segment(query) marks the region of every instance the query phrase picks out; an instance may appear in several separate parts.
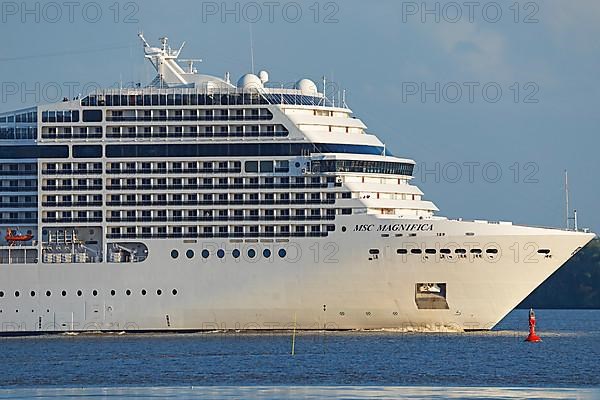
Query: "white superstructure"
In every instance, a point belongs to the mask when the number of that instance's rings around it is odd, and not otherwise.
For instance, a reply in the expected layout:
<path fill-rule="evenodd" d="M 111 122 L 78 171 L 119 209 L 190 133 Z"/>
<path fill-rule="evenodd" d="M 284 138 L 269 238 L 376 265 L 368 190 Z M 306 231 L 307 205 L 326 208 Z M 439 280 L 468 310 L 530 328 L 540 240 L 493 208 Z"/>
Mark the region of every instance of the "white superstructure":
<path fill-rule="evenodd" d="M 171 50 L 165 37 L 155 49 L 142 37 L 145 55 L 159 72 L 149 87 L 103 91 L 49 105 L 0 114 L 0 229 L 15 231 L 0 238 L 0 334 L 72 331 L 145 331 L 291 328 L 294 324 L 300 329 L 489 329 L 595 236 L 587 233 L 517 226 L 507 223 L 457 221 L 435 216 L 437 208 L 411 183 L 414 161 L 389 155 L 385 147 L 344 104 L 333 105 L 311 80 L 302 79 L 292 88 L 270 86 L 268 73 L 246 74 L 234 85 L 229 80 L 198 73 L 189 59 L 187 69 L 177 61 L 181 50 Z"/>

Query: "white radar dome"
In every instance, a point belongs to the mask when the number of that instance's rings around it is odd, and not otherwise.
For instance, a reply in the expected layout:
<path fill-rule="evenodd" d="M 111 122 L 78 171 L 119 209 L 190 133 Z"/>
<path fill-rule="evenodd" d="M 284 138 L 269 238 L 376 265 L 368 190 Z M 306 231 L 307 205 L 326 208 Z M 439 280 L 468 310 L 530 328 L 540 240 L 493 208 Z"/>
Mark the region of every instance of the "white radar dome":
<path fill-rule="evenodd" d="M 312 80 L 308 79 L 300 79 L 296 84 L 296 89 L 301 91 L 303 94 L 315 96 L 318 92 L 317 86 L 316 85 Z"/>
<path fill-rule="evenodd" d="M 246 74 L 239 79 L 237 86 L 241 89 L 245 91 L 258 90 L 263 88 L 263 84 L 258 76 L 251 74 Z"/>
<path fill-rule="evenodd" d="M 259 77 L 262 83 L 264 84 L 268 82 L 269 80 L 269 75 L 267 71 L 262 70 L 262 71 L 259 72 Z"/>

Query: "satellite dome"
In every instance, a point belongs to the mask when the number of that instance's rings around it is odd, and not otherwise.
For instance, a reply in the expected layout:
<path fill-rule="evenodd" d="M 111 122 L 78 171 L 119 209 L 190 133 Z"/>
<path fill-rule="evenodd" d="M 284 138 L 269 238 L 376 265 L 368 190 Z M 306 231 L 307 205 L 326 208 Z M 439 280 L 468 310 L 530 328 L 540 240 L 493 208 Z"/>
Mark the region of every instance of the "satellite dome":
<path fill-rule="evenodd" d="M 239 89 L 246 91 L 263 89 L 263 84 L 258 76 L 251 74 L 246 74 L 240 78 L 237 85 Z"/>
<path fill-rule="evenodd" d="M 264 84 L 268 82 L 269 80 L 269 75 L 267 71 L 262 70 L 262 71 L 259 72 L 259 77 L 262 83 Z"/>
<path fill-rule="evenodd" d="M 302 79 L 296 83 L 296 89 L 300 91 L 304 94 L 311 95 L 315 96 L 318 92 L 317 86 L 316 85 L 312 80 L 308 79 Z"/>

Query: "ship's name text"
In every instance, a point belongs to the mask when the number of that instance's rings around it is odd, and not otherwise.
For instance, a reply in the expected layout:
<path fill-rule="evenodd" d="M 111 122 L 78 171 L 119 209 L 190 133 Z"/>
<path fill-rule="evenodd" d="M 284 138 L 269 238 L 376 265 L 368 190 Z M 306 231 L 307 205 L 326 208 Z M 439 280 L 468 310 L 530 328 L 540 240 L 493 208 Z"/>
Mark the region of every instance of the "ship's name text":
<path fill-rule="evenodd" d="M 409 232 L 422 231 L 433 231 L 433 224 L 382 224 L 378 225 L 372 224 L 359 224 L 354 227 L 354 232 L 392 232 L 405 231 Z"/>

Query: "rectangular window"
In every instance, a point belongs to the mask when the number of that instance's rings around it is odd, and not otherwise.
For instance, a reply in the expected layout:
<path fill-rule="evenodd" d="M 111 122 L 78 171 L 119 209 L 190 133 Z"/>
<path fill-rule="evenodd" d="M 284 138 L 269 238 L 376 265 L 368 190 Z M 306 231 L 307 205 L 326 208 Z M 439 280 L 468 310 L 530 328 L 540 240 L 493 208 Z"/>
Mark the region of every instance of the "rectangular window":
<path fill-rule="evenodd" d="M 245 166 L 245 172 L 248 173 L 257 173 L 258 171 L 258 162 L 256 161 L 246 161 Z"/>
<path fill-rule="evenodd" d="M 261 161 L 260 164 L 260 172 L 263 173 L 271 173 L 274 171 L 273 166 L 273 161 Z"/>
<path fill-rule="evenodd" d="M 83 122 L 102 122 L 103 118 L 103 114 L 102 110 L 84 110 L 83 113 Z"/>
<path fill-rule="evenodd" d="M 79 146 L 75 145 L 77 146 L 73 146 L 73 156 L 76 158 L 102 158 L 102 145 L 91 145 L 85 146 L 83 145 Z"/>

